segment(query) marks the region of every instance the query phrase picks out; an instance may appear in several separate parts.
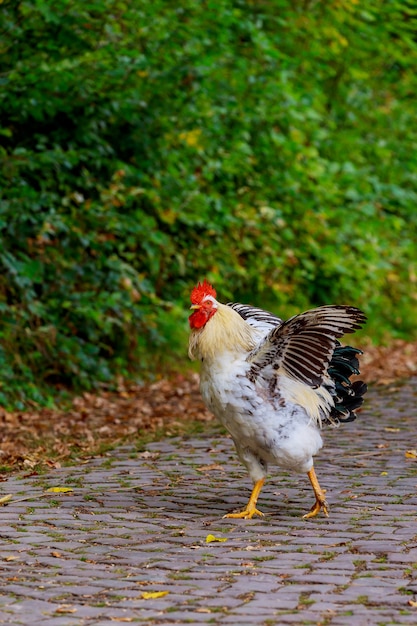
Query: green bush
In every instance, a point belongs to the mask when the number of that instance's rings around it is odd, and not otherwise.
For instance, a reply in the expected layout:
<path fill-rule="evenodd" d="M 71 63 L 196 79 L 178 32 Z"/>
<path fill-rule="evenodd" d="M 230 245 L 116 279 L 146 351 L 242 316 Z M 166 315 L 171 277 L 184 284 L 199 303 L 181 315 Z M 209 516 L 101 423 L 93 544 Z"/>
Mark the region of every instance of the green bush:
<path fill-rule="evenodd" d="M 340 0 L 332 2 L 223 0 L 200 3 L 164 1 L 3 0 L 0 21 L 3 40 L 0 62 L 0 311 L 0 404 L 21 408 L 33 402 L 50 402 L 58 388 L 87 389 L 113 380 L 119 374 L 133 378 L 152 376 L 184 356 L 188 294 L 195 281 L 205 276 L 214 281 L 222 300 L 239 299 L 270 307 L 284 317 L 316 304 L 348 302 L 363 307 L 371 318 L 367 332 L 378 342 L 388 336 L 415 337 L 417 211 L 417 129 L 415 123 L 417 13 L 408 1 Z"/>

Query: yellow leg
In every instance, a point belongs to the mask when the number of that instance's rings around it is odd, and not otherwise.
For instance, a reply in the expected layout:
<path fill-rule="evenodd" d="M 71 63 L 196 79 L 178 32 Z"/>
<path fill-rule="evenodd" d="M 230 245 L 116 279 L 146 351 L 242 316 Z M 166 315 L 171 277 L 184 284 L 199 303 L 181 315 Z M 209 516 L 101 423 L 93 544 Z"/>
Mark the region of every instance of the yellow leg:
<path fill-rule="evenodd" d="M 308 473 L 308 477 L 310 481 L 314 491 L 316 499 L 315 503 L 309 512 L 302 517 L 306 519 L 314 517 L 322 510 L 326 517 L 329 517 L 328 505 L 326 501 L 325 496 L 326 491 L 321 489 L 313 466 Z"/>
<path fill-rule="evenodd" d="M 233 513 L 227 514 L 222 517 L 227 518 L 236 518 L 251 519 L 255 515 L 263 516 L 264 514 L 257 509 L 256 508 L 256 504 L 261 490 L 264 484 L 265 480 L 264 478 L 257 481 L 254 486 L 249 500 L 247 505 L 245 509 L 238 513 Z"/>

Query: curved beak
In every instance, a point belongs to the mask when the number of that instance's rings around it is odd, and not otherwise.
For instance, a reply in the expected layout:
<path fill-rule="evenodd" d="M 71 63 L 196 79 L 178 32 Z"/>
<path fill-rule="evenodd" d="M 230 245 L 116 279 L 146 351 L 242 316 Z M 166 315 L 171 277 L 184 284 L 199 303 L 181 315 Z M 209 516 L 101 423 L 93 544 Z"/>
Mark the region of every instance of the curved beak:
<path fill-rule="evenodd" d="M 197 310 L 201 308 L 201 305 L 197 304 L 194 304 L 190 306 L 190 309 Z"/>

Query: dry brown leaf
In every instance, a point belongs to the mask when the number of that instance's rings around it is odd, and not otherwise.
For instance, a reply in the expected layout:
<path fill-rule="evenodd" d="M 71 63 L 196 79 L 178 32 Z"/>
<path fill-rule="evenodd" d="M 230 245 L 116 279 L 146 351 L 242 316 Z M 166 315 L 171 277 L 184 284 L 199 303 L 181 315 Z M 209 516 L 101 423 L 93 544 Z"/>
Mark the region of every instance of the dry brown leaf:
<path fill-rule="evenodd" d="M 60 606 L 55 610 L 55 613 L 64 614 L 70 613 L 74 613 L 78 610 L 70 605 L 65 604 Z"/>
<path fill-rule="evenodd" d="M 407 450 L 405 453 L 405 457 L 409 459 L 417 459 L 417 450 L 415 449 L 410 449 L 412 450 Z"/>
<path fill-rule="evenodd" d="M 360 363 L 361 377 L 370 382 L 375 382 L 378 384 L 389 384 L 399 379 L 413 376 L 417 371 L 417 342 L 409 343 L 403 340 L 394 340 L 387 346 L 361 346 L 365 352 L 360 358 Z"/>
<path fill-rule="evenodd" d="M 213 464 L 202 466 L 201 466 L 197 468 L 196 469 L 201 472 L 210 471 L 216 470 L 224 472 L 225 470 L 223 466 L 217 463 L 213 463 Z"/>
<path fill-rule="evenodd" d="M 152 460 L 156 459 L 161 455 L 157 452 L 144 451 L 144 452 L 138 454 L 138 457 L 141 458 Z"/>
<path fill-rule="evenodd" d="M 58 469 L 61 468 L 61 463 L 58 461 L 51 461 L 53 460 L 46 459 L 45 462 L 47 466 L 54 469 Z"/>

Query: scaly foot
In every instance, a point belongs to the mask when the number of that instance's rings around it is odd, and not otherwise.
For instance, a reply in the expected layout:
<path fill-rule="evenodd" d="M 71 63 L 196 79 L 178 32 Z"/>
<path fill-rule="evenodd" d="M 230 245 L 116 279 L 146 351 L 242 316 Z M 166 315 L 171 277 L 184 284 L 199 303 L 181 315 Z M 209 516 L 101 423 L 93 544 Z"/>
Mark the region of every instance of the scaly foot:
<path fill-rule="evenodd" d="M 255 515 L 263 517 L 264 515 L 263 513 L 256 509 L 256 505 L 259 494 L 266 479 L 260 478 L 254 485 L 250 498 L 246 507 L 244 510 L 238 513 L 233 513 L 227 514 L 222 517 L 226 518 L 247 519 L 251 519 Z"/>
<path fill-rule="evenodd" d="M 326 501 L 325 496 L 326 490 L 322 489 L 319 484 L 315 472 L 314 467 L 312 467 L 308 473 L 308 477 L 315 493 L 316 501 L 309 512 L 302 517 L 306 519 L 314 517 L 322 510 L 326 517 L 329 517 L 328 505 Z"/>
<path fill-rule="evenodd" d="M 251 519 L 255 514 L 263 518 L 264 514 L 254 507 L 250 509 L 249 507 L 244 510 L 238 513 L 230 513 L 223 516 L 223 518 L 245 519 Z"/>
<path fill-rule="evenodd" d="M 328 503 L 326 501 L 324 497 L 324 491 L 322 495 L 323 497 L 321 498 L 316 500 L 315 504 L 314 504 L 309 512 L 302 517 L 305 519 L 315 517 L 322 509 L 325 516 L 329 517 Z"/>

